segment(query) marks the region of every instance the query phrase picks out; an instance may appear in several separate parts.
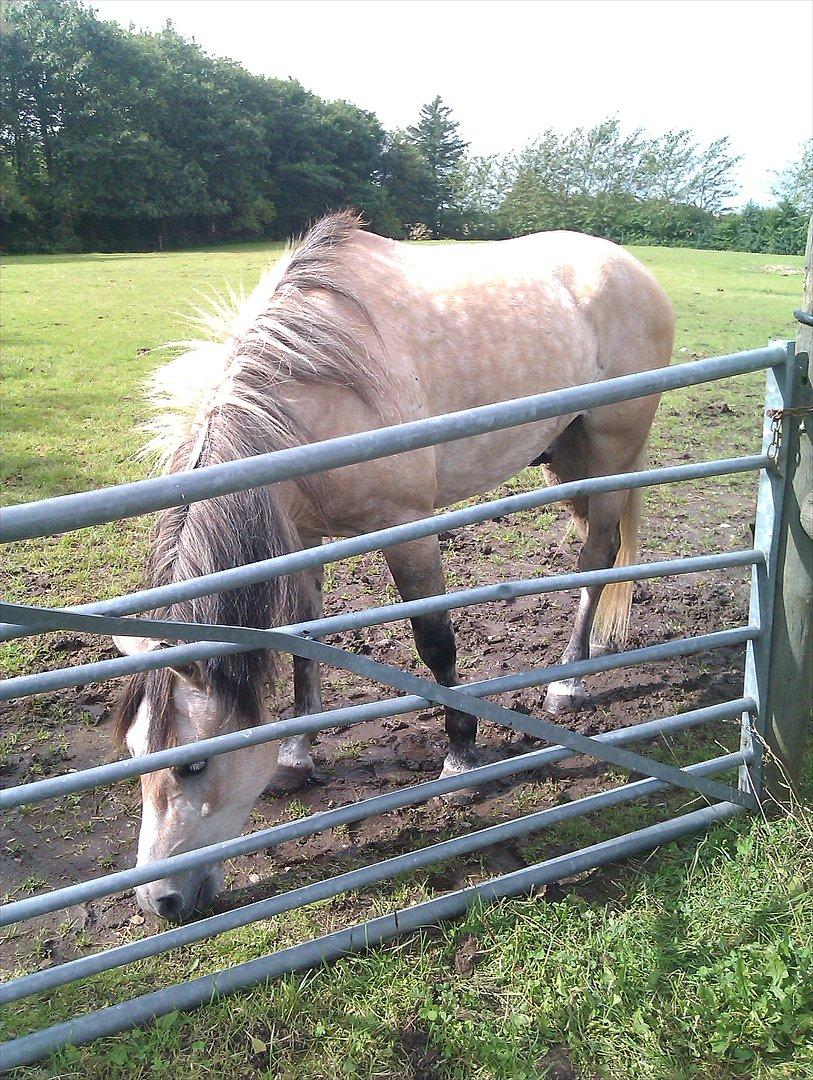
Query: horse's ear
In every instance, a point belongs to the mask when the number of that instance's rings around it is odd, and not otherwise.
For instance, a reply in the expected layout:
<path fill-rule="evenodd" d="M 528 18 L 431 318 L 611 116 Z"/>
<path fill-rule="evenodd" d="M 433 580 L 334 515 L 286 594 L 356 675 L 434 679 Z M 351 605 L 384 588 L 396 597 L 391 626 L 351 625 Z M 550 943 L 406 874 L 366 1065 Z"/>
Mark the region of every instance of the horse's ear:
<path fill-rule="evenodd" d="M 168 648 L 176 643 L 141 637 L 112 636 L 116 646 L 123 655 L 128 655 Z M 203 689 L 205 684 L 204 678 L 203 665 L 197 661 L 192 663 L 180 666 L 167 665 L 169 669 L 185 683 L 196 689 Z"/>
<path fill-rule="evenodd" d="M 156 640 L 142 637 L 118 636 L 114 635 L 112 640 L 123 656 L 132 655 L 143 652 L 151 651 L 161 646 L 161 642 Z"/>
<path fill-rule="evenodd" d="M 202 663 L 196 661 L 186 665 L 175 667 L 168 667 L 182 682 L 197 690 L 201 690 L 205 689 L 204 671 Z"/>

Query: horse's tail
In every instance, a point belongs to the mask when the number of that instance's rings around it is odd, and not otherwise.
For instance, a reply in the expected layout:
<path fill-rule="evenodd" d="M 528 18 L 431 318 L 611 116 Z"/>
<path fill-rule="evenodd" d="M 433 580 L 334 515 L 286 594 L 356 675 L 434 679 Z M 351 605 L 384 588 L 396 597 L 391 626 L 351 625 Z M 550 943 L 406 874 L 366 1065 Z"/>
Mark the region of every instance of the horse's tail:
<path fill-rule="evenodd" d="M 634 581 L 606 585 L 602 592 L 592 629 L 592 642 L 599 644 L 610 643 L 621 646 L 626 643 L 629 627 Z M 620 522 L 621 543 L 614 565 L 619 567 L 633 565 L 638 560 L 638 543 L 643 507 L 643 489 L 633 489 L 629 491 Z M 643 469 L 647 451 L 643 448 L 633 467 L 633 471 Z"/>

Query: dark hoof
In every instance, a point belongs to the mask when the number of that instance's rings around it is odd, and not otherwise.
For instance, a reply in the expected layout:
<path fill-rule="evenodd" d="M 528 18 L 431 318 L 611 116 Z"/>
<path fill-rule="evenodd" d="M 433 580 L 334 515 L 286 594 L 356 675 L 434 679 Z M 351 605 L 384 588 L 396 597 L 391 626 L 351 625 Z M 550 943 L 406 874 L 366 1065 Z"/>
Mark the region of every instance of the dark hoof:
<path fill-rule="evenodd" d="M 279 766 L 265 789 L 265 794 L 279 797 L 297 792 L 307 786 L 314 774 L 313 769 L 297 769 L 287 766 Z"/>
<path fill-rule="evenodd" d="M 465 808 L 473 805 L 481 791 L 476 788 L 468 788 L 444 794 L 438 797 L 448 806 L 455 808 Z"/>

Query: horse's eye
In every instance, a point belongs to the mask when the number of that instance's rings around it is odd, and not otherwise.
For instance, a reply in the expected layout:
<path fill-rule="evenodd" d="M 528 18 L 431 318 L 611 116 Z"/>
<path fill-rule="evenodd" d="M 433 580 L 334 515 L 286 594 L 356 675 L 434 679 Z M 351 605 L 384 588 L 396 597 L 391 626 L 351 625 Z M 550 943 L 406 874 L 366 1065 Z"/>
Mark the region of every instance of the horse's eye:
<path fill-rule="evenodd" d="M 179 766 L 174 769 L 175 773 L 179 778 L 183 779 L 199 775 L 204 772 L 208 764 L 208 759 L 191 762 Z"/>

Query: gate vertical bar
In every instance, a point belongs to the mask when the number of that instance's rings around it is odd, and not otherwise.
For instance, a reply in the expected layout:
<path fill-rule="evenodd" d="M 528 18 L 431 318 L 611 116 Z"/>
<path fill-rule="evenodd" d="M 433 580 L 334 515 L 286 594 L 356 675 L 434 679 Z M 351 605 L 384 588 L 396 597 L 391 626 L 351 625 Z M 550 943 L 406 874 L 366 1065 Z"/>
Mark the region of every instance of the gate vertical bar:
<path fill-rule="evenodd" d="M 764 794 L 764 768 L 772 659 L 773 623 L 785 494 L 789 485 L 788 444 L 784 436 L 785 420 L 770 415 L 793 407 L 798 379 L 794 342 L 787 342 L 785 362 L 767 370 L 762 452 L 773 458 L 773 464 L 760 473 L 754 532 L 754 547 L 764 558 L 753 566 L 748 624 L 760 626 L 760 635 L 747 643 L 744 694 L 756 702 L 756 712 L 743 714 L 741 749 L 749 753 L 749 760 L 740 768 L 739 786 L 761 800 Z"/>
<path fill-rule="evenodd" d="M 813 386 L 813 326 L 809 321 L 813 315 L 813 218 L 811 214 L 806 247 L 804 298 L 802 309 L 795 313 L 798 321 L 796 349 L 799 382 L 794 397 L 794 412 L 784 419 L 782 437 L 787 449 L 787 489 L 778 547 L 779 566 L 775 592 L 767 709 L 765 718 L 766 742 L 771 752 L 766 762 L 765 785 L 772 798 L 786 803 L 799 783 L 813 697 Z"/>

